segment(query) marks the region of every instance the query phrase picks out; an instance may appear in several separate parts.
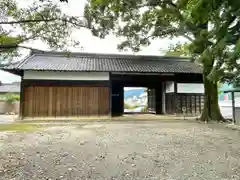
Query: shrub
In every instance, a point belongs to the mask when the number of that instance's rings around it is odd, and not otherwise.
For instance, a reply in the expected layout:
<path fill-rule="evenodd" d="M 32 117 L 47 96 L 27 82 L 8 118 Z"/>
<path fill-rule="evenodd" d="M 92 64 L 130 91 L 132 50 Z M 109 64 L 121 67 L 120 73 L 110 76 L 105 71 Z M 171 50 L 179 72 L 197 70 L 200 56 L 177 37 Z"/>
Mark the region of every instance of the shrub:
<path fill-rule="evenodd" d="M 8 93 L 3 96 L 6 98 L 4 98 L 6 102 L 10 103 L 8 104 L 13 104 L 15 102 L 20 100 L 20 96 L 16 94 L 10 93 Z"/>
<path fill-rule="evenodd" d="M 127 109 L 134 109 L 138 107 L 138 105 L 132 105 L 132 106 L 126 103 L 124 103 L 124 108 Z"/>
<path fill-rule="evenodd" d="M 141 112 L 147 112 L 148 110 L 148 105 L 146 104 L 142 110 L 141 108 Z"/>

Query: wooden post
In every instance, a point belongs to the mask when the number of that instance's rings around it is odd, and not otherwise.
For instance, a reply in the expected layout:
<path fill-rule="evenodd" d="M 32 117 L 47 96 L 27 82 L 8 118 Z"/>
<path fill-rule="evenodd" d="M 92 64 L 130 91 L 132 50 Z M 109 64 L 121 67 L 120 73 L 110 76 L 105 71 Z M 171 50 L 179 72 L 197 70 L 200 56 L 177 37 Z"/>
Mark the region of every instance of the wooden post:
<path fill-rule="evenodd" d="M 148 113 L 150 108 L 151 110 L 152 107 L 152 103 L 151 102 L 152 98 L 151 100 L 151 96 L 150 92 L 151 90 L 148 86 L 147 91 L 147 103 Z"/>
<path fill-rule="evenodd" d="M 20 89 L 20 97 L 19 112 L 19 118 L 22 120 L 24 116 L 24 82 L 23 78 L 21 78 Z"/>
<path fill-rule="evenodd" d="M 111 73 L 109 73 L 109 114 L 112 118 L 112 86 Z"/>
<path fill-rule="evenodd" d="M 159 82 L 158 82 L 155 87 L 155 96 L 156 94 L 155 99 L 156 113 L 157 114 L 162 114 L 162 84 Z"/>
<path fill-rule="evenodd" d="M 234 92 L 231 92 L 232 98 L 232 113 L 234 125 L 236 123 L 235 112 L 235 101 Z"/>
<path fill-rule="evenodd" d="M 166 94 L 165 96 L 166 92 L 166 83 L 164 82 L 162 82 L 162 114 L 166 114 L 166 100 L 165 98 Z"/>
<path fill-rule="evenodd" d="M 194 97 L 194 101 L 195 109 L 195 116 L 197 113 L 197 97 L 195 93 Z"/>
<path fill-rule="evenodd" d="M 192 115 L 193 114 L 192 109 L 193 109 L 192 106 L 192 95 L 191 94 L 189 95 L 190 99 L 190 114 Z"/>
<path fill-rule="evenodd" d="M 174 109 L 174 113 L 177 113 L 177 83 L 178 82 L 174 81 L 174 103 L 173 107 Z"/>
<path fill-rule="evenodd" d="M 198 96 L 199 104 L 199 112 L 201 113 L 202 112 L 202 108 L 201 105 L 202 101 L 201 100 L 202 96 L 200 96 L 202 95 Z"/>
<path fill-rule="evenodd" d="M 121 91 L 119 91 L 120 105 L 120 116 L 123 116 L 124 114 L 124 87 L 121 83 L 119 90 Z"/>

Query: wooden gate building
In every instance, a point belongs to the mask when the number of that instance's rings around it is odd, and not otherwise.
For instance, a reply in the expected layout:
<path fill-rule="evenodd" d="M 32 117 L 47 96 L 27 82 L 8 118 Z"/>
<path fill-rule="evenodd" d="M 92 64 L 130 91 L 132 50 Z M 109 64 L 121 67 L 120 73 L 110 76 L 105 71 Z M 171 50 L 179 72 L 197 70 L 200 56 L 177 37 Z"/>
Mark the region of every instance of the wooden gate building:
<path fill-rule="evenodd" d="M 156 112 L 156 114 L 171 113 L 181 113 L 178 108 L 187 102 L 192 111 L 200 111 L 201 109 L 198 96 L 203 95 L 191 95 L 191 103 L 182 99 L 190 94 L 178 95 L 176 87 L 172 94 L 166 94 L 164 89 L 167 81 L 171 81 L 175 83 L 202 83 L 202 70 L 200 66 L 185 58 L 158 56 L 127 55 L 109 54 L 73 53 L 69 54 L 57 52 L 44 52 L 32 51 L 31 55 L 20 63 L 11 65 L 3 68 L 2 70 L 21 76 L 20 115 L 22 118 L 27 117 L 53 117 L 92 116 L 103 116 L 101 115 L 120 116 L 123 114 L 124 105 L 123 94 L 123 87 L 147 87 L 154 92 L 154 99 L 151 99 L 150 105 Z"/>

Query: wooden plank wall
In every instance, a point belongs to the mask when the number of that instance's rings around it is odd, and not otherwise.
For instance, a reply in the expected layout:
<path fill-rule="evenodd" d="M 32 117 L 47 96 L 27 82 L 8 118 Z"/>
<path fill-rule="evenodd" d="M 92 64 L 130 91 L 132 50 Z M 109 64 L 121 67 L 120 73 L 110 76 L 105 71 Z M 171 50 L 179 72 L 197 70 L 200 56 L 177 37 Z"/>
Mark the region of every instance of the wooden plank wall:
<path fill-rule="evenodd" d="M 182 114 L 182 108 L 185 107 L 186 109 L 186 114 L 189 115 L 197 115 L 201 114 L 204 102 L 204 96 L 203 94 L 191 93 L 178 93 L 177 96 L 177 108 L 176 113 L 178 114 Z M 172 93 L 166 93 L 166 112 L 167 114 L 171 114 L 175 113 L 174 104 L 174 94 Z"/>
<path fill-rule="evenodd" d="M 109 111 L 109 87 L 80 87 L 58 86 L 51 87 L 49 86 L 32 86 L 30 87 L 25 87 L 24 92 L 24 117 L 45 117 L 50 116 L 48 117 L 69 116 L 81 116 L 102 115 L 108 115 Z"/>

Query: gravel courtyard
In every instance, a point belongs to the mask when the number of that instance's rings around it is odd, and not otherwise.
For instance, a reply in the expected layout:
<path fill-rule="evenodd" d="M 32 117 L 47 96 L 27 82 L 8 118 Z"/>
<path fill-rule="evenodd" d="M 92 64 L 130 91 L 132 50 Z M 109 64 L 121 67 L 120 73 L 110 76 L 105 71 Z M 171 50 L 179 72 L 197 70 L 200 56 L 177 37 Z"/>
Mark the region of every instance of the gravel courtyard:
<path fill-rule="evenodd" d="M 194 180 L 221 180 L 240 179 L 240 136 L 239 132 L 222 127 L 222 125 L 214 124 L 206 125 L 193 122 L 107 122 L 105 123 L 90 123 L 79 125 L 71 125 L 51 127 L 39 130 L 35 132 L 10 133 L 0 132 L 0 180 L 7 180 L 88 180 L 92 179 L 101 180 L 128 180 L 137 179 L 142 180 L 146 179 L 153 180 L 185 180 L 189 179 Z"/>

